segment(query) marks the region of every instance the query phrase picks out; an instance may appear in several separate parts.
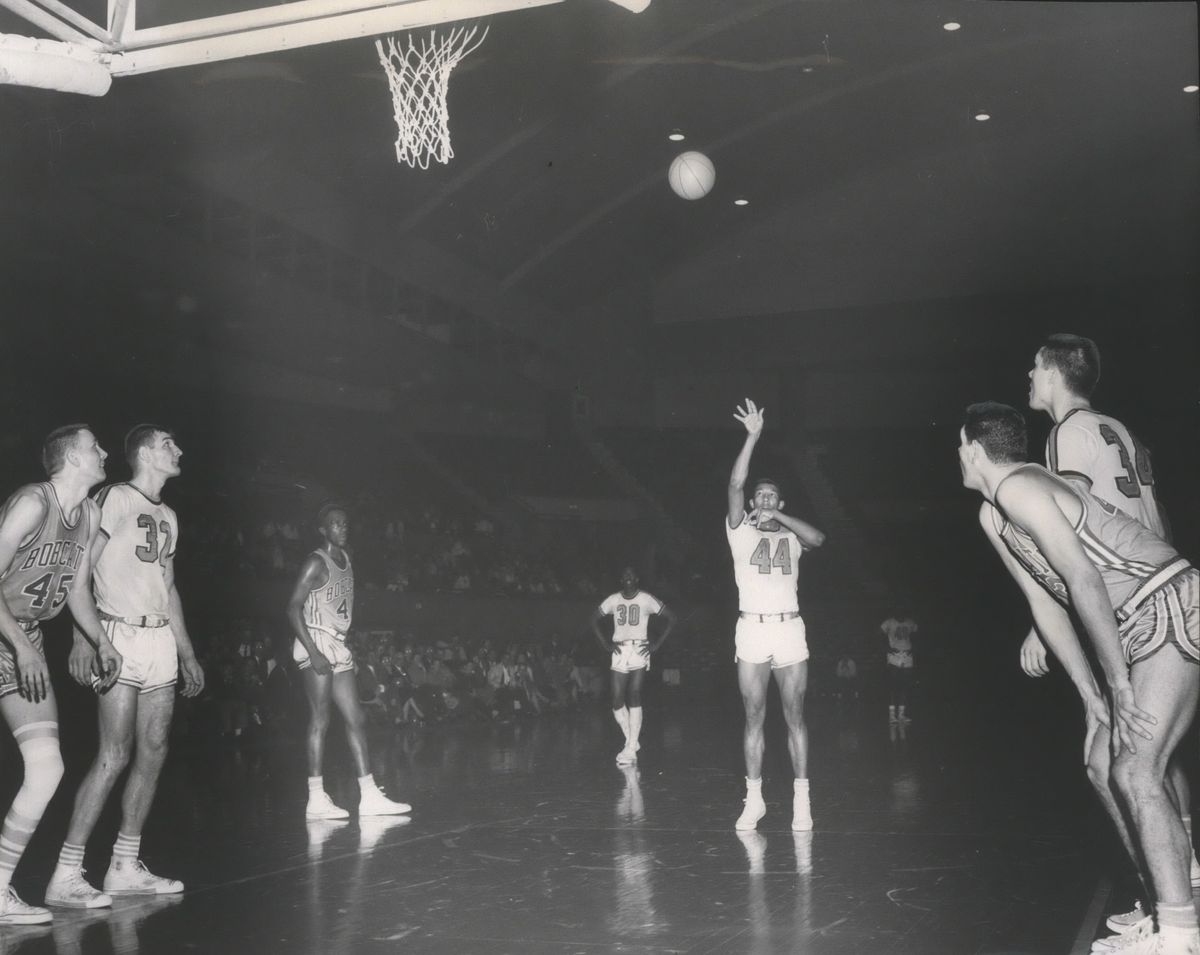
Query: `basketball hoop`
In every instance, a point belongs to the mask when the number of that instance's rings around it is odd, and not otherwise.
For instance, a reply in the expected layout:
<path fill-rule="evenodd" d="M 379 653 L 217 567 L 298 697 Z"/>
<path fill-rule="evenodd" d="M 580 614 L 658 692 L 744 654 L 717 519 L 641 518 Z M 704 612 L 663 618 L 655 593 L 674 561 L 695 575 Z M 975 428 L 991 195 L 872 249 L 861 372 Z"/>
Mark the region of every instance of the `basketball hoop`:
<path fill-rule="evenodd" d="M 415 42 L 411 33 L 399 42 L 394 37 L 375 41 L 380 60 L 387 74 L 392 96 L 398 135 L 395 144 L 397 160 L 415 168 L 427 169 L 432 158 L 445 165 L 453 156 L 448 122 L 447 91 L 451 73 L 460 61 L 480 46 L 487 34 L 487 28 L 476 38 L 478 26 L 469 28 L 456 28 L 439 37 L 437 30 L 431 30 L 428 37 Z"/>

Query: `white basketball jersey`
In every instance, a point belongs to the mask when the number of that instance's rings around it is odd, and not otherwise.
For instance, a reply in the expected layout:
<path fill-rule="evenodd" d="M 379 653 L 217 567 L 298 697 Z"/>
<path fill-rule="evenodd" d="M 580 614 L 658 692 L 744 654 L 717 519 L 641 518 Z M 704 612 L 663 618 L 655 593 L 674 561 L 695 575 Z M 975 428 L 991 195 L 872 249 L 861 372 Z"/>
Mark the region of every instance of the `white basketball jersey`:
<path fill-rule="evenodd" d="M 745 516 L 738 528 L 730 528 L 726 519 L 724 523 L 733 559 L 735 579 L 739 593 L 739 609 L 744 612 L 766 614 L 793 612 L 798 611 L 798 564 L 803 548 L 796 533 L 781 527 L 775 531 L 764 531 L 751 524 Z"/>
<path fill-rule="evenodd" d="M 1090 493 L 1137 520 L 1160 537 L 1165 536 L 1156 496 L 1150 456 L 1137 438 L 1117 419 L 1083 408 L 1072 410 L 1053 427 L 1047 441 L 1046 460 L 1049 469 L 1065 478 L 1083 478 L 1088 484 Z"/>
<path fill-rule="evenodd" d="M 324 562 L 328 573 L 326 583 L 310 592 L 305 604 L 304 619 L 308 627 L 324 630 L 339 636 L 344 636 L 351 626 L 354 600 L 354 576 L 349 554 L 344 552 L 345 566 L 339 566 L 330 555 L 321 548 L 313 552 Z"/>
<path fill-rule="evenodd" d="M 654 596 L 639 590 L 632 598 L 626 598 L 619 592 L 612 594 L 603 601 L 599 608 L 602 614 L 614 616 L 614 643 L 647 642 L 649 616 L 662 612 L 663 604 Z"/>
<path fill-rule="evenodd" d="M 107 615 L 124 618 L 169 614 L 168 592 L 165 581 L 165 564 L 175 553 L 178 537 L 178 522 L 174 511 L 163 502 L 152 500 L 131 484 L 121 483 L 103 488 L 95 497 L 101 509 L 100 531 L 107 539 L 99 560 L 92 571 L 97 608 Z"/>

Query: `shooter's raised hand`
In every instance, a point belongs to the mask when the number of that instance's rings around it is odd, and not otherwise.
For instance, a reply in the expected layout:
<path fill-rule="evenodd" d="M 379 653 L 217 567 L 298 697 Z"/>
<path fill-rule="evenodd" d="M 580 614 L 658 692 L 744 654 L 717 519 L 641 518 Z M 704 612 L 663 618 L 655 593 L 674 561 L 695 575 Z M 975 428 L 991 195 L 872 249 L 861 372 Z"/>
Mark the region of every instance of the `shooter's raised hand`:
<path fill-rule="evenodd" d="M 736 420 L 743 424 L 749 434 L 753 436 L 760 434 L 763 428 L 765 408 L 759 409 L 753 400 L 746 398 L 744 402 L 744 407 L 739 405 L 734 416 Z"/>

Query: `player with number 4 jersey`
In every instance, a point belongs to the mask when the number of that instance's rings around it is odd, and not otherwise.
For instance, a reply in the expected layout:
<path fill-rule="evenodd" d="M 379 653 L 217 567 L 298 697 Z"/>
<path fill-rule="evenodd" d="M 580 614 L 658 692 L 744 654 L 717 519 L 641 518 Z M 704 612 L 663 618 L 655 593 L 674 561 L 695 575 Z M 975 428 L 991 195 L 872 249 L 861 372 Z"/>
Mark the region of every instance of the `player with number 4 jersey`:
<path fill-rule="evenodd" d="M 746 717 L 743 742 L 747 791 L 743 810 L 734 827 L 739 830 L 754 830 L 767 809 L 762 795 L 763 729 L 768 686 L 773 676 L 778 687 L 789 737 L 789 748 L 795 776 L 793 784 L 793 831 L 812 830 L 807 763 L 807 729 L 804 717 L 808 652 L 805 628 L 798 605 L 798 566 L 802 551 L 823 545 L 825 534 L 801 519 L 785 513 L 778 483 L 762 478 L 755 485 L 747 514 L 744 490 L 754 449 L 762 434 L 765 412 L 749 399 L 733 415 L 746 428 L 746 440 L 733 466 L 728 487 L 726 532 L 730 547 L 739 595 L 739 615 L 735 632 L 735 658 Z"/>
<path fill-rule="evenodd" d="M 325 789 L 323 772 L 325 744 L 332 706 L 336 706 L 342 716 L 350 751 L 357 771 L 360 794 L 358 809 L 359 816 L 403 815 L 411 812 L 411 805 L 391 800 L 377 787 L 370 769 L 363 713 L 357 694 L 354 659 L 345 639 L 353 618 L 354 574 L 347 548 L 350 521 L 344 508 L 331 504 L 320 509 L 317 526 L 323 542 L 303 563 L 287 606 L 287 615 L 294 637 L 293 656 L 301 671 L 311 710 L 307 735 L 308 793 L 306 817 L 311 820 L 347 819 L 350 812 L 334 803 Z"/>

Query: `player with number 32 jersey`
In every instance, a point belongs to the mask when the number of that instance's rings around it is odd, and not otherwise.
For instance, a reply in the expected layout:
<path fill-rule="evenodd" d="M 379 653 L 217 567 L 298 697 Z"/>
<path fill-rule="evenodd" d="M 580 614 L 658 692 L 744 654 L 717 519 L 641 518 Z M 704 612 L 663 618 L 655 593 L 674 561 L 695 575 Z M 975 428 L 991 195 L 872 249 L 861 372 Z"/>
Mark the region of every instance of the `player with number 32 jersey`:
<path fill-rule="evenodd" d="M 174 510 L 161 501 L 152 499 L 130 483 L 120 483 L 103 488 L 95 498 L 101 509 L 100 531 L 108 541 L 94 570 L 95 597 L 100 613 L 119 619 L 152 616 L 170 617 L 169 599 L 164 570 L 166 562 L 174 557 L 178 536 L 178 521 Z"/>

